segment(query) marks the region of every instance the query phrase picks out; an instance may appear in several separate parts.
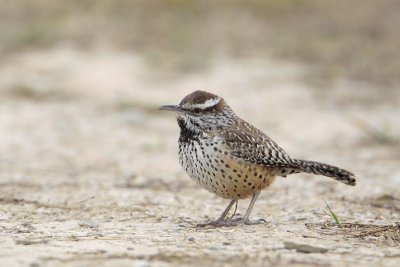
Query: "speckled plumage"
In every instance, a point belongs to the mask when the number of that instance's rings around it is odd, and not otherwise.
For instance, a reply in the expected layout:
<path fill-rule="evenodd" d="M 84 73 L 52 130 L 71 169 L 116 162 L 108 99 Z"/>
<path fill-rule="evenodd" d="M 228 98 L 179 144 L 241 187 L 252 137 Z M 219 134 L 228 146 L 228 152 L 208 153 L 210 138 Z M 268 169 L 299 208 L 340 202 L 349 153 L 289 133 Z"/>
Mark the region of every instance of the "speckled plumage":
<path fill-rule="evenodd" d="M 184 98 L 178 106 L 164 106 L 163 109 L 177 111 L 177 120 L 181 131 L 179 139 L 179 162 L 190 177 L 207 190 L 225 198 L 236 200 L 248 197 L 253 194 L 252 205 L 261 190 L 269 186 L 274 180 L 277 175 L 285 177 L 290 174 L 305 172 L 328 176 L 349 185 L 355 185 L 355 180 L 351 172 L 334 166 L 316 162 L 293 159 L 268 136 L 250 124 L 236 116 L 232 110 L 221 97 L 202 91 L 195 91 Z M 251 212 L 252 204 L 248 211 L 247 216 Z"/>

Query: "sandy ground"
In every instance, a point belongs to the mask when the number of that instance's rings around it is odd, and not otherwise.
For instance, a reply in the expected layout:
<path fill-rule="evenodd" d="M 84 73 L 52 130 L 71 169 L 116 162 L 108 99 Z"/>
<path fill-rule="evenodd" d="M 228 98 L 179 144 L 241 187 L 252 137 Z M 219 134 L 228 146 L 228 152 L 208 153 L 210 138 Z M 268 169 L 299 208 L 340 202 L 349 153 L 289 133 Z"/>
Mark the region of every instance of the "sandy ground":
<path fill-rule="evenodd" d="M 398 266 L 400 259 L 400 147 L 398 138 L 400 131 L 400 91 L 381 91 L 366 85 L 340 81 L 331 89 L 321 90 L 310 88 L 301 81 L 305 67 L 274 61 L 238 61 L 222 58 L 216 61 L 212 69 L 203 73 L 157 73 L 144 65 L 139 56 L 111 51 L 80 52 L 70 48 L 59 48 L 43 51 L 31 51 L 11 57 L 0 65 L 0 255 L 2 266 L 185 266 L 189 265 L 210 266 Z M 155 110 L 158 105 L 177 103 L 186 94 L 197 89 L 205 89 L 223 96 L 239 115 L 267 133 L 294 157 L 323 161 L 350 169 L 357 175 L 357 187 L 349 187 L 326 178 L 302 174 L 279 179 L 260 196 L 251 216 L 267 219 L 266 225 L 214 228 L 195 228 L 196 224 L 218 216 L 228 203 L 202 189 L 187 177 L 179 165 L 177 157 L 178 128 L 172 114 L 165 114 Z M 323 202 L 323 196 L 342 222 L 342 227 L 335 226 Z M 238 212 L 243 214 L 248 204 L 248 200 L 239 202 Z"/>

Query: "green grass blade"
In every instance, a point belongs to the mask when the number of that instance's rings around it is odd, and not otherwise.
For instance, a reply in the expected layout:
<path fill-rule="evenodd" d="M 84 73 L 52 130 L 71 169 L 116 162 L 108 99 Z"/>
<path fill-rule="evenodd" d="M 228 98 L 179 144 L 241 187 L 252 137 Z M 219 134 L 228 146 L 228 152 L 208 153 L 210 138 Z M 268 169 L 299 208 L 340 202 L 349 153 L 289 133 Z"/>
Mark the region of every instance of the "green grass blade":
<path fill-rule="evenodd" d="M 332 217 L 337 225 L 340 225 L 340 222 L 338 218 L 334 212 L 332 210 L 326 201 L 324 197 L 323 199 L 325 203 L 326 205 L 326 206 L 328 209 Z"/>

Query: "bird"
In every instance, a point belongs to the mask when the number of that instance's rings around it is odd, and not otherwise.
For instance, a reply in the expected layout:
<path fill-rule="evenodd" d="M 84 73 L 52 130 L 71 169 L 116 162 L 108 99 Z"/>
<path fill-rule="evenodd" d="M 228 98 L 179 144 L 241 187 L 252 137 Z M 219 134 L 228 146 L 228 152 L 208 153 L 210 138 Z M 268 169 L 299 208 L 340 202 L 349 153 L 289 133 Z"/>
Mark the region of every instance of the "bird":
<path fill-rule="evenodd" d="M 285 177 L 292 174 L 301 173 L 307 173 L 326 176 L 350 186 L 356 185 L 356 180 L 354 174 L 347 170 L 331 165 L 314 161 L 303 160 L 290 157 L 282 148 L 267 135 L 246 121 L 238 117 L 232 109 L 222 97 L 205 91 L 197 90 L 185 96 L 178 105 L 163 105 L 158 109 L 174 112 L 180 129 L 180 133 L 178 141 L 179 149 L 179 162 L 188 175 L 192 179 L 205 189 L 217 195 L 230 201 L 223 213 L 216 219 L 198 225 L 199 227 L 210 226 L 220 226 L 253 225 L 267 222 L 263 219 L 249 219 L 253 207 L 261 191 L 271 185 L 277 176 Z M 232 206 L 242 199 L 251 197 L 250 203 L 243 217 L 236 218 L 227 216 Z"/>

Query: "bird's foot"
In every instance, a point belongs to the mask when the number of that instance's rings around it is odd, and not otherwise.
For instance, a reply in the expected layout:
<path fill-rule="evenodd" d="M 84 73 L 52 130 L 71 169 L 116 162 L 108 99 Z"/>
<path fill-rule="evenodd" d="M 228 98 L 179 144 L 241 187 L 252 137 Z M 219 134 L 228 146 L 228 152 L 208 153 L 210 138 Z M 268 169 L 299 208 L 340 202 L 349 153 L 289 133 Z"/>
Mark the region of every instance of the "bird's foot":
<path fill-rule="evenodd" d="M 247 225 L 254 225 L 263 224 L 267 224 L 267 222 L 266 220 L 261 218 L 259 219 L 255 219 L 251 220 L 248 218 L 240 217 L 236 217 L 238 218 L 234 218 L 230 221 L 233 223 L 236 223 L 236 225 L 244 224 Z"/>
<path fill-rule="evenodd" d="M 222 220 L 218 219 L 218 220 L 211 221 L 204 223 L 197 224 L 197 228 L 210 226 L 214 227 L 231 226 L 229 225 L 231 221 L 229 220 L 224 219 Z"/>
<path fill-rule="evenodd" d="M 237 226 L 245 224 L 246 225 L 250 225 L 265 224 L 267 223 L 265 219 L 255 219 L 251 220 L 247 218 L 239 217 L 231 219 L 217 220 L 199 224 L 195 227 L 205 227 L 209 226 L 214 227 L 222 227 Z"/>

